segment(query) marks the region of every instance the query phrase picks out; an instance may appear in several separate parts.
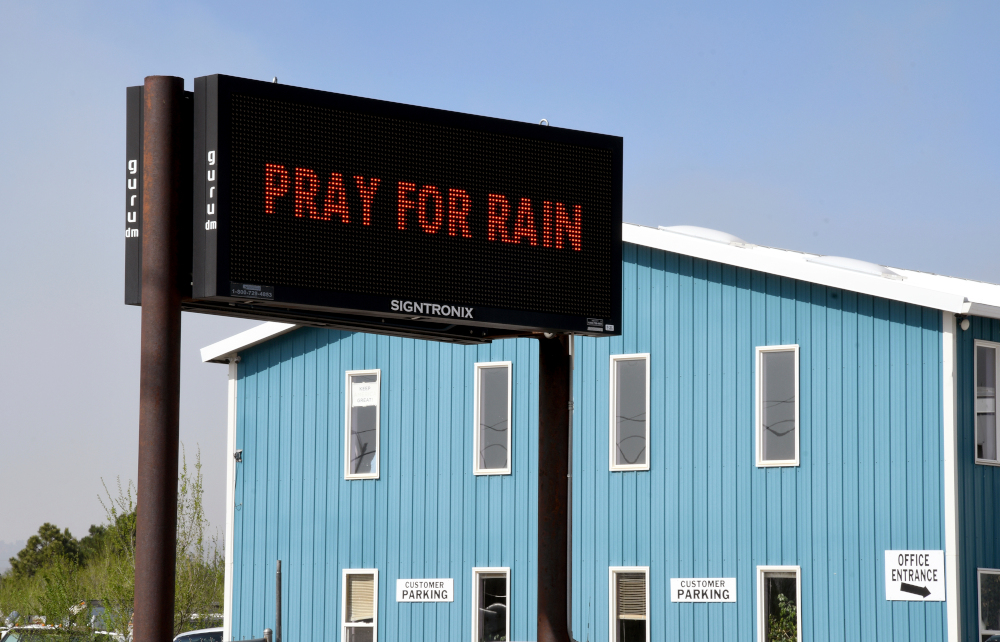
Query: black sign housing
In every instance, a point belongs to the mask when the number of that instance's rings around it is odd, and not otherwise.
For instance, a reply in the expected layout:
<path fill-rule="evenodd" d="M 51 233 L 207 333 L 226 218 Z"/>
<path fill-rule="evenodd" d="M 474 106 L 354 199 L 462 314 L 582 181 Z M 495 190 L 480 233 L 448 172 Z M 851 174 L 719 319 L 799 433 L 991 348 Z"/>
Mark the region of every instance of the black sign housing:
<path fill-rule="evenodd" d="M 622 138 L 462 114 L 218 75 L 195 79 L 192 297 L 184 307 L 205 312 L 470 342 L 537 332 L 570 332 L 600 336 L 620 333 L 621 306 Z"/>
<path fill-rule="evenodd" d="M 144 146 L 144 86 L 127 87 L 126 100 L 126 134 L 125 277 L 124 300 L 127 305 L 141 306 L 142 265 Z M 178 230 L 179 272 L 176 276 L 182 297 L 189 298 L 191 291 L 191 251 L 192 237 L 187 224 L 183 222 L 183 228 Z M 193 131 L 193 93 L 185 91 L 181 106 L 182 110 L 180 127 L 189 132 Z M 192 176 L 192 137 L 184 137 L 185 147 L 180 152 L 182 175 Z M 191 202 L 191 181 L 184 181 L 181 186 L 181 202 Z"/>

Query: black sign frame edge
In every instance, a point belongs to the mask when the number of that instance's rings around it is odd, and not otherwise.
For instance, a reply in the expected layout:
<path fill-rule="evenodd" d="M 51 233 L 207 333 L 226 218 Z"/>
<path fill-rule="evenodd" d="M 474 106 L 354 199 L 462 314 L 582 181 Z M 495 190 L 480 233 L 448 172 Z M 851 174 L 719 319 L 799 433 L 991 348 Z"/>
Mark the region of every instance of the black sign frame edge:
<path fill-rule="evenodd" d="M 450 127 L 461 127 L 474 130 L 552 142 L 606 149 L 613 152 L 623 150 L 623 137 L 550 126 L 545 126 L 494 117 L 484 116 L 351 95 L 242 78 L 220 74 L 203 77 L 215 81 L 220 99 L 226 93 L 238 93 L 251 96 L 356 112 Z"/>
<path fill-rule="evenodd" d="M 195 92 L 195 133 L 202 131 L 204 137 L 194 137 L 194 154 L 205 162 L 210 143 L 214 143 L 216 152 L 218 196 L 216 202 L 216 221 L 228 208 L 230 158 L 217 152 L 231 141 L 231 110 L 225 109 L 233 93 L 359 112 L 450 127 L 464 127 L 473 130 L 552 142 L 606 149 L 611 150 L 617 176 L 623 173 L 623 137 L 552 127 L 323 91 L 242 78 L 220 74 L 195 78 L 196 89 L 203 80 L 206 92 L 201 104 L 205 104 L 204 128 L 199 130 L 198 117 L 199 92 Z M 204 289 L 185 305 L 194 310 L 199 300 L 214 309 L 218 303 L 230 306 L 241 304 L 246 299 L 229 296 L 229 226 L 219 224 L 213 236 L 204 230 L 199 207 L 203 207 L 207 181 L 206 172 L 196 173 L 193 189 L 195 200 L 193 212 L 195 234 L 205 233 L 203 272 L 194 271 L 192 282 L 196 292 L 201 282 Z M 612 245 L 612 279 L 617 285 L 611 306 L 615 316 L 610 319 L 615 330 L 598 332 L 588 331 L 580 316 L 502 309 L 507 322 L 497 325 L 476 323 L 475 327 L 513 332 L 510 336 L 522 336 L 548 332 L 565 332 L 596 337 L 621 335 L 623 282 L 622 259 L 622 244 L 620 240 Z M 360 296 L 375 296 L 283 286 L 276 286 L 295 295 L 298 301 L 254 302 L 254 309 L 262 312 L 269 308 L 306 310 L 312 307 L 342 309 L 335 302 Z M 393 317 L 392 311 L 364 308 L 352 308 L 357 315 L 372 318 Z M 615 218 L 622 225 L 622 181 L 616 181 Z M 313 324 L 317 310 L 302 318 L 302 323 Z M 450 320 L 438 318 L 429 324 L 446 323 Z M 285 319 L 293 323 L 296 317 L 290 313 Z M 267 319 L 267 314 L 245 317 Z M 215 260 L 208 261 L 210 254 L 216 254 Z M 621 227 L 615 238 L 621 239 Z M 312 302 L 303 303 L 299 296 Z M 216 278 L 209 278 L 213 270 Z"/>

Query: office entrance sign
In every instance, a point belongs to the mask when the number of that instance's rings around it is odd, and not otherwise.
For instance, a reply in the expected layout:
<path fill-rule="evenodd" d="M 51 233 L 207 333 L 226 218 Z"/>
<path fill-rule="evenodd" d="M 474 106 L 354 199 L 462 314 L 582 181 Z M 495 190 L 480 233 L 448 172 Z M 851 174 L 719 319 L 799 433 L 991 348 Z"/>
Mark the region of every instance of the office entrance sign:
<path fill-rule="evenodd" d="M 892 601 L 945 601 L 945 574 L 944 553 L 940 550 L 886 550 L 885 555 L 885 577 L 886 599 Z"/>

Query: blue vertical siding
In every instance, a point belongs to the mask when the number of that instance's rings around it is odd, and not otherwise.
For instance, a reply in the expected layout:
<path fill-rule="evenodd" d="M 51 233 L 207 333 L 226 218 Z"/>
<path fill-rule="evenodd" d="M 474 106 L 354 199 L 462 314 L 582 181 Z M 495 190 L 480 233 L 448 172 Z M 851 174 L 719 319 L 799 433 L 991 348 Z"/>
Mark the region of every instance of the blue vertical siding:
<path fill-rule="evenodd" d="M 760 565 L 801 565 L 803 640 L 939 641 L 945 638 L 945 603 L 886 602 L 882 558 L 886 549 L 943 549 L 941 315 L 937 311 L 636 246 L 624 244 L 623 336 L 606 339 L 577 338 L 574 376 L 573 523 L 573 636 L 581 642 L 608 640 L 608 566 L 650 565 L 652 640 L 756 640 L 756 567 Z M 754 444 L 754 347 L 780 344 L 800 345 L 800 467 L 756 468 Z M 609 356 L 637 352 L 651 353 L 651 437 L 648 472 L 609 472 Z M 668 594 L 670 577 L 737 577 L 739 602 L 732 604 L 673 604 Z M 962 471 L 967 492 L 1000 482 L 1000 469 Z M 974 544 L 975 536 L 964 532 L 963 555 Z M 990 550 L 991 565 L 1000 567 L 1000 548 Z M 971 452 L 971 436 L 965 435 L 960 452 Z M 991 326 L 992 337 L 1000 337 L 1000 326 Z"/>
<path fill-rule="evenodd" d="M 511 567 L 511 640 L 531 640 L 536 638 L 537 428 L 537 342 L 525 339 L 499 341 L 484 346 L 462 346 L 319 329 L 303 328 L 242 352 L 238 370 L 237 447 L 243 449 L 243 463 L 236 466 L 232 614 L 234 640 L 259 637 L 265 627 L 273 628 L 275 559 L 283 560 L 284 636 L 290 640 L 340 640 L 342 569 L 379 568 L 379 640 L 465 640 L 471 638 L 471 568 L 478 566 Z M 476 477 L 472 473 L 473 364 L 478 361 L 513 361 L 513 475 Z M 344 387 L 346 370 L 382 369 L 380 479 L 344 481 Z M 455 585 L 455 602 L 448 604 L 396 604 L 395 579 L 452 577 Z"/>
<path fill-rule="evenodd" d="M 1000 534 L 996 522 L 1000 515 L 995 503 L 1000 500 L 1000 466 L 975 464 L 976 447 L 975 424 L 975 364 L 974 341 L 979 340 L 1000 342 L 1000 320 L 970 317 L 970 328 L 966 331 L 956 330 L 957 382 L 957 419 L 958 441 L 957 460 L 958 482 L 959 560 L 963 639 L 979 639 L 977 569 L 1000 569 Z"/>

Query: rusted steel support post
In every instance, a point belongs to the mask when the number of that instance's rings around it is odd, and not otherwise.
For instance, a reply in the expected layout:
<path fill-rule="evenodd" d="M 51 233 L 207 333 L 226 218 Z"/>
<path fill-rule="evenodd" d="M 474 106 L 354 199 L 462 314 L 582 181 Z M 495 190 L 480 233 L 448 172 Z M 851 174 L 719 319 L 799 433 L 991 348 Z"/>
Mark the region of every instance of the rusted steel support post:
<path fill-rule="evenodd" d="M 276 604 L 275 627 L 275 642 L 282 642 L 282 585 L 281 560 L 277 560 L 276 577 Z"/>
<path fill-rule="evenodd" d="M 153 76 L 145 78 L 144 93 L 142 286 L 139 447 L 135 594 L 133 624 L 134 642 L 164 642 L 172 639 L 175 586 L 181 317 L 178 277 L 178 220 L 182 206 L 182 157 L 184 131 L 182 122 L 183 78 Z"/>
<path fill-rule="evenodd" d="M 537 642 L 569 642 L 568 601 L 568 510 L 569 506 L 568 479 L 569 468 L 571 365 L 570 348 L 571 336 L 563 335 L 539 339 L 539 423 L 538 510 L 538 573 Z"/>

